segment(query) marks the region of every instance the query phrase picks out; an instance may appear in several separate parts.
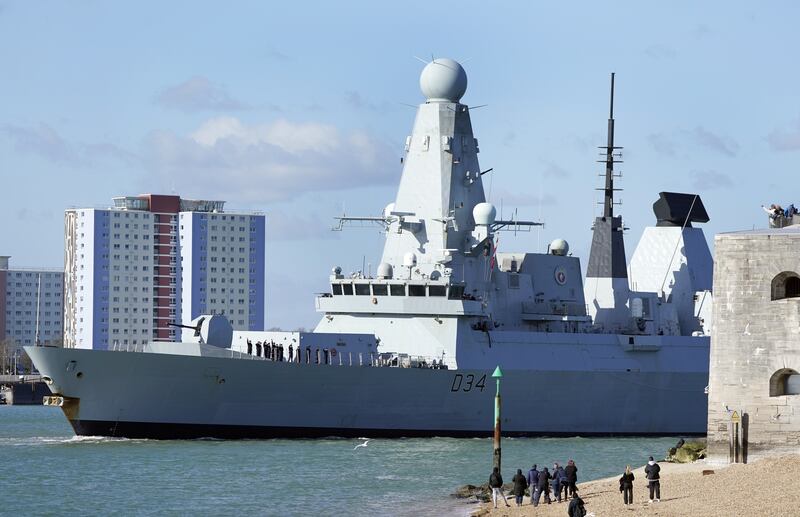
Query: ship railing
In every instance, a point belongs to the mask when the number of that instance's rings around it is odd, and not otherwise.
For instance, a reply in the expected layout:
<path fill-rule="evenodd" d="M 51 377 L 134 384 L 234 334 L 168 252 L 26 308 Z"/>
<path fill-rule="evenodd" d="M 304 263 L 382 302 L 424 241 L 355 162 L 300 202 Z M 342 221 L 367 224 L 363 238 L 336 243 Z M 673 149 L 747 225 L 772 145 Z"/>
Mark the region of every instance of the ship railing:
<path fill-rule="evenodd" d="M 443 360 L 425 356 L 413 356 L 406 354 L 369 352 L 342 352 L 334 348 L 313 348 L 299 349 L 290 356 L 283 355 L 276 359 L 249 354 L 245 352 L 231 350 L 231 357 L 242 359 L 258 359 L 272 362 L 310 366 L 390 367 L 397 368 L 415 368 L 448 369 Z"/>
<path fill-rule="evenodd" d="M 124 344 L 116 343 L 112 343 L 110 350 L 112 351 L 125 352 L 145 352 L 146 343 L 138 344 L 130 344 L 128 343 Z"/>
<path fill-rule="evenodd" d="M 388 353 L 340 352 L 335 349 L 317 348 L 313 351 L 308 347 L 304 350 L 300 350 L 290 358 L 285 356 L 278 360 L 268 358 L 230 349 L 227 350 L 230 359 L 272 361 L 282 363 L 289 363 L 312 366 L 343 366 L 439 369 L 448 369 L 442 360 L 425 356 L 413 356 L 406 354 Z M 142 353 L 146 351 L 147 343 L 126 344 L 115 343 L 110 346 L 110 351 Z"/>

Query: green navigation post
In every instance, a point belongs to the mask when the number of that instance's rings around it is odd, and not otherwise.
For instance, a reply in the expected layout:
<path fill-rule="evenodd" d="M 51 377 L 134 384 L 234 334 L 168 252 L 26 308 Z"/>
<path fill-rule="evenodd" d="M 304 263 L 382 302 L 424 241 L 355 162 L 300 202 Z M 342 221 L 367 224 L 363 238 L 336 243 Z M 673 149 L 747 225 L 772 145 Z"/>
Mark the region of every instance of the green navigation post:
<path fill-rule="evenodd" d="M 503 375 L 499 365 L 498 365 L 492 375 L 492 377 L 496 379 L 496 391 L 495 402 L 494 421 L 495 419 L 494 427 L 493 444 L 494 448 L 493 459 L 493 467 L 497 467 L 499 471 L 501 468 L 501 409 L 500 386 L 500 380 Z"/>

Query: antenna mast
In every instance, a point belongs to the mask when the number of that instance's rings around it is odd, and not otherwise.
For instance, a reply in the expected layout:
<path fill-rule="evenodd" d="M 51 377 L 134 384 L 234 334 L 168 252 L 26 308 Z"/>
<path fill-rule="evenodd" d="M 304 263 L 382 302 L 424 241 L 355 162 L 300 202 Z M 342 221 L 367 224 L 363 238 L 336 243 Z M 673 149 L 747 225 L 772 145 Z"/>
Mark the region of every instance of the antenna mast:
<path fill-rule="evenodd" d="M 611 73 L 611 80 L 610 103 L 610 112 L 608 122 L 608 128 L 607 145 L 605 146 L 606 154 L 604 161 L 606 165 L 604 195 L 604 209 L 603 216 L 609 218 L 614 216 L 613 210 L 614 204 L 614 191 L 619 189 L 614 189 L 614 173 L 613 169 L 614 163 L 621 163 L 621 161 L 615 161 L 614 150 L 623 148 L 614 146 L 614 87 L 615 73 Z"/>

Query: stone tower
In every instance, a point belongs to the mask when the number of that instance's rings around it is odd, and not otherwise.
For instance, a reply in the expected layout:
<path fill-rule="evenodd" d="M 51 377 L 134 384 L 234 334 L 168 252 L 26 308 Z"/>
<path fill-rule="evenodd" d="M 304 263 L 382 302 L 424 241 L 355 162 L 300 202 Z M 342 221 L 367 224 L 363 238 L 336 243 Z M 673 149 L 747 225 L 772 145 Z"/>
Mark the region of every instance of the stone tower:
<path fill-rule="evenodd" d="M 742 422 L 748 460 L 775 454 L 790 452 L 796 453 L 800 447 L 800 318 L 800 225 L 778 229 L 767 229 L 721 234 L 715 237 L 714 310 L 709 379 L 708 436 L 709 455 L 712 462 L 728 461 L 731 428 L 735 410 Z"/>

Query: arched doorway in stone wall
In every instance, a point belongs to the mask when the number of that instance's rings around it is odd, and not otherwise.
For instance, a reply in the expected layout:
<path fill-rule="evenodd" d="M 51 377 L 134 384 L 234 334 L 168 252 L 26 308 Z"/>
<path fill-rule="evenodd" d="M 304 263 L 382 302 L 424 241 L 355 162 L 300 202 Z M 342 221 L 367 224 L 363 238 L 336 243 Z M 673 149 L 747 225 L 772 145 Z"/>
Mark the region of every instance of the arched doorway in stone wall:
<path fill-rule="evenodd" d="M 800 374 L 795 370 L 788 368 L 783 368 L 774 372 L 770 379 L 769 386 L 769 396 L 773 397 L 787 395 L 795 395 L 800 394 Z"/>
<path fill-rule="evenodd" d="M 771 283 L 771 300 L 778 300 L 788 298 L 795 298 L 800 297 L 800 276 L 798 273 L 790 271 L 784 271 L 774 277 Z"/>

